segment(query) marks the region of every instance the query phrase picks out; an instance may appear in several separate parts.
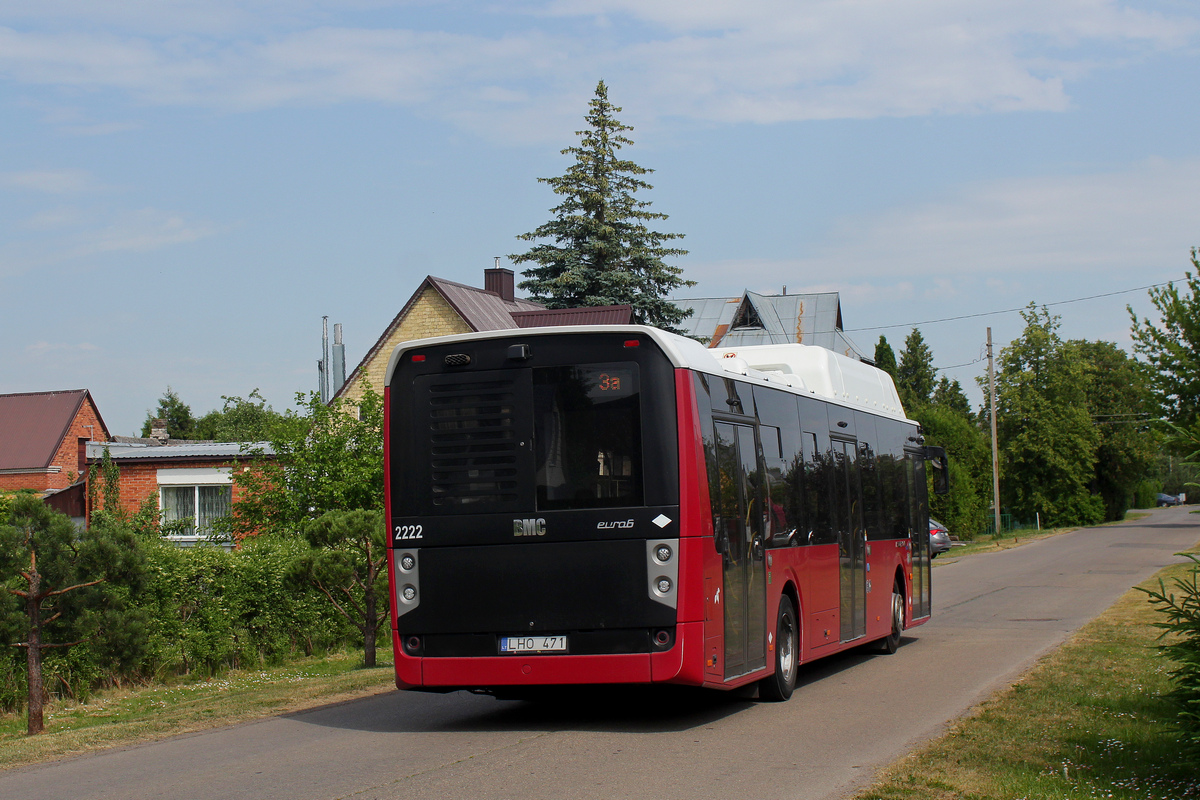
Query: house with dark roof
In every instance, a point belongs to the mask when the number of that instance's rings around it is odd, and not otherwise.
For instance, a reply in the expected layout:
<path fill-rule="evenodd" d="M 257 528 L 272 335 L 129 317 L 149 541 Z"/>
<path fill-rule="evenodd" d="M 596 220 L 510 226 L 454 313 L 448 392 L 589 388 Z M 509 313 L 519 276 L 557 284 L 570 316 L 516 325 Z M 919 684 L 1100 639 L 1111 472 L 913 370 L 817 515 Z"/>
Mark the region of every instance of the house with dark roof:
<path fill-rule="evenodd" d="M 356 402 L 368 385 L 381 395 L 388 360 L 396 344 L 410 340 L 472 332 L 561 325 L 598 324 L 628 324 L 633 316 L 631 306 L 623 305 L 589 308 L 547 309 L 540 303 L 515 297 L 515 279 L 513 270 L 497 267 L 485 270 L 483 289 L 428 275 L 349 376 L 334 397 Z"/>
<path fill-rule="evenodd" d="M 109 441 L 110 434 L 88 390 L 77 390 L 38 392 L 0 395 L 0 491 L 31 489 L 41 493 L 63 490 L 78 482 L 87 471 L 86 446 L 89 441 Z"/>
<path fill-rule="evenodd" d="M 746 291 L 740 297 L 728 297 L 672 300 L 673 304 L 691 314 L 678 326 L 686 335 L 706 341 L 709 347 L 738 347 L 752 345 L 795 343 L 819 346 L 837 353 L 861 360 L 863 355 L 843 331 L 842 312 L 838 292 L 769 295 Z"/>

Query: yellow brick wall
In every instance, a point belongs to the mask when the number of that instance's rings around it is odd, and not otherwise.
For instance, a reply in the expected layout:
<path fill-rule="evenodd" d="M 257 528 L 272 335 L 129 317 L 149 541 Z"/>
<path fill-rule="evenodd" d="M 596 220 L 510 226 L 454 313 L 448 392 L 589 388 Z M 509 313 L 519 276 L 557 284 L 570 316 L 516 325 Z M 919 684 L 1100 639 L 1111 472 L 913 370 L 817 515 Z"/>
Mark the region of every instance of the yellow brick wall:
<path fill-rule="evenodd" d="M 398 343 L 416 339 L 470 332 L 471 328 L 466 323 L 438 292 L 431 287 L 426 287 L 405 316 L 373 358 L 365 364 L 361 375 L 343 394 L 347 402 L 356 406 L 364 391 L 364 380 L 378 393 L 382 395 L 386 369 L 392 352 Z"/>

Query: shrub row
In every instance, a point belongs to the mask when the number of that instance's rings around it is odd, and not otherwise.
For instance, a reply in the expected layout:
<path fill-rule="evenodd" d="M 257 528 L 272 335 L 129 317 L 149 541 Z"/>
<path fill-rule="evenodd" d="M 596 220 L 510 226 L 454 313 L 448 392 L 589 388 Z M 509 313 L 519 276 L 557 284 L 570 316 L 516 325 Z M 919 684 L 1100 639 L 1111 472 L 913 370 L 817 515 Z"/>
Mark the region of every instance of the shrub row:
<path fill-rule="evenodd" d="M 291 564 L 310 551 L 305 540 L 280 536 L 251 537 L 236 551 L 207 545 L 183 549 L 156 537 L 139 536 L 136 540 L 145 557 L 145 572 L 138 588 L 111 587 L 129 593 L 122 605 L 121 626 L 107 626 L 109 630 L 122 629 L 120 642 L 103 635 L 73 646 L 45 651 L 44 685 L 48 694 L 85 699 L 95 687 L 162 679 L 192 673 L 211 675 L 228 668 L 276 664 L 291 657 L 321 652 L 355 642 L 355 631 L 317 590 L 288 579 Z M 8 646 L 0 657 L 0 710 L 21 710 L 26 700 L 25 649 Z"/>

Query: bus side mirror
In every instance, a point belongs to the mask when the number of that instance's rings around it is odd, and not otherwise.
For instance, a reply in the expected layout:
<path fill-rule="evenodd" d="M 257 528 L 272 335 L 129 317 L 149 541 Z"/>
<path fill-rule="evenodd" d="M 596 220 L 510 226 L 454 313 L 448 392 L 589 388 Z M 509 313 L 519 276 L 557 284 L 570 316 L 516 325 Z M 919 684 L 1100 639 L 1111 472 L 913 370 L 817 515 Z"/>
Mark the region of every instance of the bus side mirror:
<path fill-rule="evenodd" d="M 932 469 L 933 492 L 938 495 L 946 495 L 949 490 L 949 478 L 948 459 L 943 447 L 928 446 L 924 447 L 924 457 Z"/>
<path fill-rule="evenodd" d="M 924 449 L 924 457 L 930 464 L 933 470 L 932 476 L 934 493 L 938 495 L 946 495 L 949 490 L 949 478 L 948 459 L 943 447 L 927 446 Z"/>

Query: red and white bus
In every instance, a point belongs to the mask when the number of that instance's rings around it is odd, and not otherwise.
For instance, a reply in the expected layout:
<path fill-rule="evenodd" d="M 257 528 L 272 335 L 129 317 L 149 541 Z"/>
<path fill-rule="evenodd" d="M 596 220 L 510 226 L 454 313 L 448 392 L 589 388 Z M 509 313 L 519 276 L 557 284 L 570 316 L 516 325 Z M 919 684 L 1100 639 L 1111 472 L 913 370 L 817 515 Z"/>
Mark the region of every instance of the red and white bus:
<path fill-rule="evenodd" d="M 757 682 L 762 697 L 790 697 L 799 664 L 872 641 L 894 652 L 903 630 L 928 620 L 931 605 L 925 460 L 932 459 L 945 475 L 945 454 L 924 446 L 919 427 L 905 417 L 890 376 L 868 365 L 821 348 L 794 344 L 718 350 L 647 326 L 584 326 L 497 331 L 411 341 L 395 348 L 386 375 L 386 513 L 391 522 L 389 569 L 397 686 L 435 691 L 466 688 L 500 693 L 527 686 L 663 682 L 730 689 Z"/>

